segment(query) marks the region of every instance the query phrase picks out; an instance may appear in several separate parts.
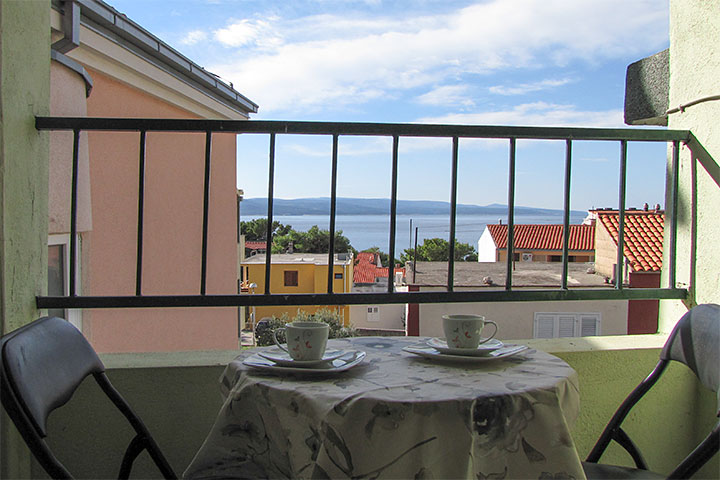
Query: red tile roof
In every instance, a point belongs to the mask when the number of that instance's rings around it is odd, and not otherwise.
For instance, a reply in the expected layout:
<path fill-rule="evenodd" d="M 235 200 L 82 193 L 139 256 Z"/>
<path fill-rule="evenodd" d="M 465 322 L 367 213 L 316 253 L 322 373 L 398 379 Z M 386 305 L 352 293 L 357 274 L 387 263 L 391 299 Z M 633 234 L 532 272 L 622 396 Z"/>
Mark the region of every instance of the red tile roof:
<path fill-rule="evenodd" d="M 563 250 L 563 225 L 551 225 L 515 224 L 514 229 L 514 249 L 551 250 Z M 570 225 L 569 250 L 574 251 L 589 251 L 594 250 L 594 225 Z M 487 226 L 498 249 L 507 249 L 507 239 L 508 225 L 488 224 Z"/>
<path fill-rule="evenodd" d="M 246 249 L 255 250 L 266 250 L 266 241 L 246 241 L 245 243 L 245 247 Z"/>
<path fill-rule="evenodd" d="M 633 271 L 640 272 L 661 271 L 663 252 L 664 211 L 626 211 L 624 219 L 624 255 L 628 260 Z M 603 211 L 591 211 L 598 216 L 597 223 L 607 230 L 617 247 L 618 241 L 619 214 L 617 210 L 611 211 L 605 210 Z"/>
<path fill-rule="evenodd" d="M 357 261 L 354 267 L 353 274 L 353 282 L 357 284 L 370 284 L 375 283 L 377 278 L 387 278 L 389 269 L 388 267 L 377 267 L 377 254 L 369 252 L 360 252 L 357 256 Z M 394 271 L 397 273 L 400 272 L 405 276 L 405 268 L 398 268 L 396 267 Z"/>

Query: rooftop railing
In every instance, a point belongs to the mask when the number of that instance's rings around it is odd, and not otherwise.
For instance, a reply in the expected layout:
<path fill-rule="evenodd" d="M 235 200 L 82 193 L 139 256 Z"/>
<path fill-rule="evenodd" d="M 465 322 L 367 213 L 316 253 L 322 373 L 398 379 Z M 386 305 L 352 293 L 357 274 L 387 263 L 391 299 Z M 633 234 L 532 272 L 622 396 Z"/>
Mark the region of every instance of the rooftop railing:
<path fill-rule="evenodd" d="M 680 143 L 692 140 L 691 132 L 682 130 L 577 128 L 497 126 L 277 121 L 246 121 L 157 119 L 36 117 L 37 130 L 73 131 L 74 137 L 71 205 L 70 266 L 70 292 L 68 296 L 37 296 L 37 308 L 207 307 L 213 306 L 328 305 L 524 301 L 658 299 L 684 299 L 688 293 L 687 289 L 676 287 L 677 193 Z M 450 211 L 449 256 L 446 291 L 422 292 L 396 292 L 393 282 L 388 282 L 387 293 L 334 293 L 333 288 L 337 192 L 338 144 L 340 136 L 392 137 L 389 245 L 389 259 L 395 258 L 398 187 L 398 153 L 401 139 L 409 137 L 447 138 L 452 140 L 452 162 Z M 565 158 L 562 275 L 558 288 L 516 288 L 513 284 L 513 255 L 508 254 L 505 287 L 501 289 L 456 290 L 454 279 L 454 257 L 457 209 L 458 155 L 460 140 L 469 139 L 505 139 L 508 143 L 508 252 L 513 252 L 514 242 L 513 236 L 516 170 L 516 142 L 523 139 L 565 141 Z M 82 131 L 138 132 L 139 162 L 135 295 L 101 296 L 78 295 L 74 288 L 76 274 L 79 137 Z M 144 204 L 145 140 L 148 132 L 199 132 L 205 134 L 205 160 L 202 238 L 201 273 L 197 295 L 144 295 L 142 285 Z M 206 292 L 211 141 L 214 133 L 264 134 L 269 136 L 269 155 L 265 292 L 250 295 L 213 295 Z M 299 294 L 273 293 L 270 289 L 276 138 L 284 135 L 316 135 L 332 137 L 328 269 L 328 288 L 326 293 Z M 613 288 L 568 288 L 570 201 L 573 143 L 583 141 L 616 142 L 620 147 L 618 200 L 619 220 L 616 273 Z M 623 288 L 624 233 L 628 142 L 662 142 L 672 144 L 671 164 L 666 185 L 670 193 L 665 225 L 671 227 L 666 237 L 667 285 L 659 288 Z"/>

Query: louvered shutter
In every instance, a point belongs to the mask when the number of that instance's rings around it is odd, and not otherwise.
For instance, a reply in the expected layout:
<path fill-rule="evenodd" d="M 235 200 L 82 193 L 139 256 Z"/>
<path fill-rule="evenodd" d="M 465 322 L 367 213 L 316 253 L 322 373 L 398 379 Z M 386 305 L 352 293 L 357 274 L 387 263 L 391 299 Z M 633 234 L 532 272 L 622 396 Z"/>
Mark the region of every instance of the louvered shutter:
<path fill-rule="evenodd" d="M 595 316 L 581 316 L 581 329 L 580 336 L 594 336 L 598 335 L 598 318 Z"/>
<path fill-rule="evenodd" d="M 535 321 L 535 338 L 554 338 L 554 333 L 555 317 L 551 315 L 537 315 Z"/>
<path fill-rule="evenodd" d="M 575 329 L 576 319 L 574 315 L 560 315 L 558 321 L 558 337 L 562 338 L 575 336 Z"/>

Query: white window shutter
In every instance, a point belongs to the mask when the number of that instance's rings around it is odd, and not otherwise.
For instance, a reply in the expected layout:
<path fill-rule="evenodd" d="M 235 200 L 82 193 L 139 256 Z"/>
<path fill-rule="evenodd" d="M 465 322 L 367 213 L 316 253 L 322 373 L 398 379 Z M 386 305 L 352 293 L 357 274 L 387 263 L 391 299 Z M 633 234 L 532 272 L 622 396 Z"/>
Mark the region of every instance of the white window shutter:
<path fill-rule="evenodd" d="M 536 315 L 535 324 L 535 338 L 554 338 L 554 330 L 555 320 L 554 316 L 550 315 Z"/>
<path fill-rule="evenodd" d="M 562 338 L 567 337 L 575 337 L 575 316 L 561 315 L 558 322 L 558 337 Z"/>
<path fill-rule="evenodd" d="M 581 329 L 580 336 L 594 336 L 598 335 L 598 327 L 599 319 L 595 316 L 585 316 L 585 315 L 581 317 Z"/>

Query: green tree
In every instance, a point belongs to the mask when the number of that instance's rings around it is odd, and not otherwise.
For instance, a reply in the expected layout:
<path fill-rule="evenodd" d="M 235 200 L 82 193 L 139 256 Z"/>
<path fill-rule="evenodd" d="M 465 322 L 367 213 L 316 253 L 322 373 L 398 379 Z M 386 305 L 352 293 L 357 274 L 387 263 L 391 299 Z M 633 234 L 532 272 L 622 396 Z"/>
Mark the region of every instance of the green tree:
<path fill-rule="evenodd" d="M 417 251 L 417 261 L 449 261 L 449 242 L 440 238 L 432 238 L 423 240 L 423 244 L 418 246 Z M 472 245 L 465 243 L 461 243 L 455 240 L 454 261 L 477 261 L 477 253 Z M 401 257 L 402 262 L 415 260 L 415 249 L 405 249 Z"/>
<path fill-rule="evenodd" d="M 327 253 L 329 249 L 330 234 L 329 230 L 320 229 L 316 224 L 306 232 L 299 232 L 291 229 L 287 233 L 273 237 L 272 253 L 280 253 L 288 250 L 291 241 L 293 245 L 293 251 L 304 253 Z M 342 235 L 342 230 L 335 231 L 334 249 L 336 253 L 340 253 L 355 252 L 348 238 Z"/>
<path fill-rule="evenodd" d="M 267 238 L 267 218 L 258 218 L 248 221 L 244 221 L 240 222 L 241 233 L 245 235 L 247 241 L 265 241 Z M 273 221 L 272 226 L 272 233 L 273 237 L 280 235 L 286 235 L 291 231 L 292 227 L 291 225 L 284 225 L 277 221 Z"/>

